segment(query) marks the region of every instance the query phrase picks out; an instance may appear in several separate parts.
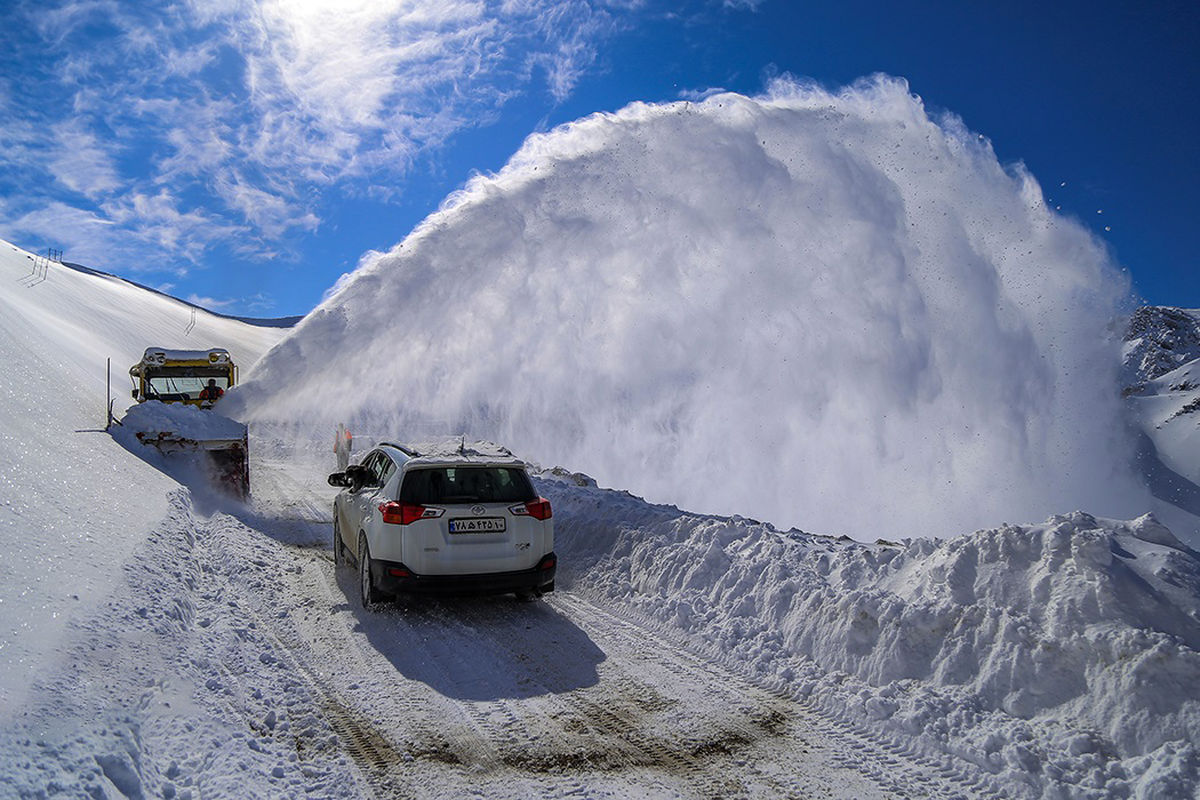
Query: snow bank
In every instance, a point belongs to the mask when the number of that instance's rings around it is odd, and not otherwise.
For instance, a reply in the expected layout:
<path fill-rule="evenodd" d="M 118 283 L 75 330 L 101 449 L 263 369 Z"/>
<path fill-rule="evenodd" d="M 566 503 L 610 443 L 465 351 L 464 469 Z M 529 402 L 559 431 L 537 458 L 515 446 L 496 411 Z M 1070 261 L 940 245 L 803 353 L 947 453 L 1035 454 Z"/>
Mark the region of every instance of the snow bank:
<path fill-rule="evenodd" d="M 196 512 L 187 491 L 176 489 L 166 498 L 168 511 L 157 530 L 147 531 L 109 593 L 85 607 L 68 643 L 40 673 L 37 690 L 0 730 L 0 796 L 7 798 L 270 798 L 283 797 L 360 798 L 365 795 L 351 764 L 321 712 L 319 698 L 268 626 L 256 621 L 279 612 L 271 592 L 283 570 L 300 570 L 287 548 L 224 513 L 206 517 Z"/>
<path fill-rule="evenodd" d="M 121 419 L 121 427 L 117 433 L 124 440 L 139 433 L 157 433 L 164 432 L 195 440 L 216 439 L 241 439 L 246 433 L 245 425 L 222 415 L 213 410 L 179 403 L 168 404 L 157 401 L 149 401 L 131 406 Z"/>
<path fill-rule="evenodd" d="M 1028 526 L 1007 525 L 940 542 L 929 539 L 869 545 L 774 528 L 751 520 L 692 515 L 596 487 L 590 481 L 557 479 L 540 484 L 554 504 L 558 549 L 567 587 L 623 604 L 660 627 L 682 632 L 749 672 L 809 696 L 829 711 L 877 730 L 916 737 L 924 746 L 969 759 L 1030 796 L 1087 796 L 1098 791 L 1113 796 L 1184 796 L 1197 785 L 1200 735 L 1200 558 L 1148 515 L 1127 523 L 1076 513 Z"/>
<path fill-rule="evenodd" d="M 699 103 L 637 104 L 531 137 L 498 176 L 479 176 L 388 254 L 373 254 L 254 371 L 235 402 L 251 418 L 392 431 L 462 432 L 502 442 L 541 462 L 570 464 L 610 484 L 704 512 L 737 513 L 872 539 L 885 519 L 886 535 L 949 534 L 1008 518 L 1039 519 L 1064 508 L 1085 507 L 1117 517 L 1143 514 L 1152 503 L 1128 469 L 1116 378 L 1117 346 L 1105 331 L 1127 288 L 1103 244 L 1047 208 L 1032 176 L 1000 167 L 988 143 L 953 118 L 933 120 L 903 82 L 881 78 L 834 94 L 808 86 L 781 85 L 766 98 L 718 95 Z"/>

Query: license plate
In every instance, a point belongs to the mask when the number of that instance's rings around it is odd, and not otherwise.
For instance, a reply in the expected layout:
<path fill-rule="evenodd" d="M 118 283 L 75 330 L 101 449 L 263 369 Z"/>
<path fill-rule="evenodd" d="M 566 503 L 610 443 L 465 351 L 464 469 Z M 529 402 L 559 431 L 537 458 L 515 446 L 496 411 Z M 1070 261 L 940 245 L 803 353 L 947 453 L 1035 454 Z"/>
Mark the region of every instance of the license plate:
<path fill-rule="evenodd" d="M 506 528 L 506 520 L 502 518 L 462 518 L 449 520 L 449 533 L 483 533 L 504 532 Z"/>

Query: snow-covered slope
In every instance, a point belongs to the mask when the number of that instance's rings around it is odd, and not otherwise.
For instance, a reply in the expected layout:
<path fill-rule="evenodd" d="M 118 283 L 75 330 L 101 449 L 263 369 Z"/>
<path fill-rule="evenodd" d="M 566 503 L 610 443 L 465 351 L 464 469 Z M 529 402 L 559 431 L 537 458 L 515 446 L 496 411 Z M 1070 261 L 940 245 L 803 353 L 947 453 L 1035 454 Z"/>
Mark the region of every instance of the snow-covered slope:
<path fill-rule="evenodd" d="M 128 555 L 167 513 L 167 492 L 176 485 L 154 468 L 132 457 L 106 433 L 106 359 L 112 358 L 112 390 L 118 415 L 131 403 L 128 369 L 149 345 L 179 348 L 225 346 L 245 370 L 285 334 L 284 329 L 256 326 L 195 311 L 191 306 L 114 278 L 74 270 L 54 262 L 41 273 L 34 268 L 39 258 L 0 240 L 0 358 L 5 374 L 0 402 L 0 547 L 6 555 L 0 561 L 0 708 L 13 709 L 31 681 L 43 673 L 46 659 L 53 659 L 67 623 L 109 593 Z"/>
<path fill-rule="evenodd" d="M 697 104 L 635 105 L 532 137 L 499 175 L 478 177 L 391 252 L 372 256 L 263 363 L 243 393 L 245 413 L 262 420 L 312 420 L 326 430 L 340 420 L 368 430 L 457 432 L 498 440 L 542 462 L 570 464 L 602 482 L 699 511 L 740 514 L 870 540 L 880 535 L 950 535 L 1006 519 L 1037 520 L 1067 508 L 1130 518 L 1154 504 L 1132 473 L 1116 378 L 1118 344 L 1106 330 L 1127 289 L 1107 250 L 1081 226 L 1048 210 L 1032 176 L 1002 168 L 987 143 L 953 119 L 933 119 L 902 82 L 882 80 L 832 94 L 810 87 L 782 87 L 770 98 L 717 95 Z M 296 371 L 297 361 L 322 364 L 320 371 Z"/>
<path fill-rule="evenodd" d="M 1163 462 L 1173 470 L 1194 484 L 1200 485 L 1200 357 L 1145 384 L 1141 393 L 1131 398 Z M 1199 509 L 1193 509 L 1194 513 L 1200 513 Z"/>
<path fill-rule="evenodd" d="M 1200 310 L 1148 306 L 1137 309 L 1130 321 L 1125 338 L 1123 365 L 1127 400 L 1144 435 L 1139 452 L 1140 465 L 1155 494 L 1181 510 L 1200 518 Z M 1164 518 L 1176 525 L 1196 546 L 1200 546 L 1200 527 L 1179 517 L 1177 522 L 1165 511 Z"/>

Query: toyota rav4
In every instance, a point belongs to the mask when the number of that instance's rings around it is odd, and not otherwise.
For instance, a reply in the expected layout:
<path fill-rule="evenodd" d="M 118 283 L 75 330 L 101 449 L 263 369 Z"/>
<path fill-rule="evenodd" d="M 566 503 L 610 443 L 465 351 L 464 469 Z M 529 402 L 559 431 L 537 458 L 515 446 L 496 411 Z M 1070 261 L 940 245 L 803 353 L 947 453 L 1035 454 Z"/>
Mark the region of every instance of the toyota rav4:
<path fill-rule="evenodd" d="M 366 609 L 398 593 L 425 592 L 515 593 L 519 599 L 530 599 L 553 590 L 556 571 L 551 504 L 536 493 L 524 463 L 503 453 L 481 453 L 460 447 L 457 451 L 422 453 L 402 445 L 383 443 L 367 452 L 360 463 L 328 477 L 329 484 L 344 488 L 334 500 L 333 543 L 335 564 L 357 564 L 361 600 Z"/>

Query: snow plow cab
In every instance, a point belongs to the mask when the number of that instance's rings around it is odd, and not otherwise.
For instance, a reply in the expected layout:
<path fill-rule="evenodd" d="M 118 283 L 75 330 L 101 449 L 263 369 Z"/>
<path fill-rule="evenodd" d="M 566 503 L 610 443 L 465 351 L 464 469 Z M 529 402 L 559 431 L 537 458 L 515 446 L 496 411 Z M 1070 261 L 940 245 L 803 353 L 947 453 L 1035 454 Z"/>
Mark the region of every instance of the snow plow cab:
<path fill-rule="evenodd" d="M 172 350 L 164 348 L 152 347 L 146 349 L 141 360 L 130 368 L 129 372 L 134 384 L 132 397 L 139 402 L 154 400 L 170 403 L 183 403 L 205 407 L 211 406 L 214 400 L 203 395 L 210 379 L 222 393 L 234 385 L 238 376 L 238 368 L 225 348 L 210 348 L 206 350 Z"/>
<path fill-rule="evenodd" d="M 186 458 L 192 454 L 211 482 L 236 497 L 245 498 L 249 493 L 248 435 L 246 425 L 216 413 L 212 408 L 224 391 L 237 383 L 237 367 L 226 349 L 179 350 L 151 347 L 129 371 L 134 384 L 132 396 L 140 403 L 127 411 L 120 425 L 130 430 L 143 445 L 152 446 L 168 457 Z M 209 386 L 210 380 L 218 391 Z"/>

